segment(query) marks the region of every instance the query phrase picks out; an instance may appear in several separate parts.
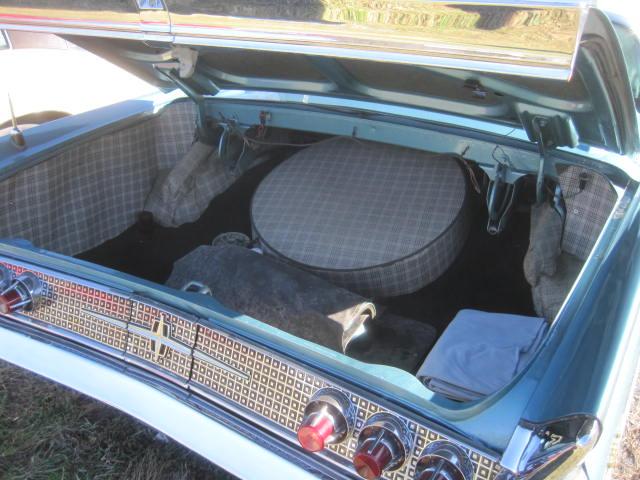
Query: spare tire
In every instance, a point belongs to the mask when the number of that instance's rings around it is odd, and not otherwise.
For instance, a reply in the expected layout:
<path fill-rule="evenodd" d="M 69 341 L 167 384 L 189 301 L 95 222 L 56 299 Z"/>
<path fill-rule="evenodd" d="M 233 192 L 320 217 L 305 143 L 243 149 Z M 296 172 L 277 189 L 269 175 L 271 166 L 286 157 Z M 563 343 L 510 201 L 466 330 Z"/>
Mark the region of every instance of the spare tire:
<path fill-rule="evenodd" d="M 461 249 L 468 231 L 468 218 L 466 206 L 467 187 L 465 174 L 458 160 L 449 155 L 436 155 L 406 148 L 341 137 L 321 142 L 297 153 L 278 166 L 262 182 L 253 196 L 251 214 L 254 235 L 265 252 L 319 275 L 336 284 L 365 296 L 386 297 L 414 292 L 438 278 L 452 263 Z"/>

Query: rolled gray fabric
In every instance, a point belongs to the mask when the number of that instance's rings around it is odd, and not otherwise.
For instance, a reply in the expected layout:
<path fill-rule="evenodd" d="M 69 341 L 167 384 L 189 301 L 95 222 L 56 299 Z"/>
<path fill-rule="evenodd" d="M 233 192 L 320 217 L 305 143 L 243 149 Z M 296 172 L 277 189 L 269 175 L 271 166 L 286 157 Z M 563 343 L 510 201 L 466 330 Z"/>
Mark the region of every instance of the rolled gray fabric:
<path fill-rule="evenodd" d="M 463 310 L 458 313 L 429 354 L 417 373 L 417 377 L 431 390 L 456 400 L 465 401 L 480 399 L 497 391 L 507 385 L 529 362 L 544 338 L 547 328 L 547 323 L 543 318 L 485 312 L 472 310 Z"/>
<path fill-rule="evenodd" d="M 200 217 L 214 197 L 223 192 L 232 184 L 234 179 L 225 168 L 222 160 L 213 147 L 200 142 L 195 142 L 185 156 L 181 159 L 169 170 L 165 170 L 160 172 L 149 195 L 146 200 L 144 209 L 153 213 L 155 221 L 164 227 L 177 227 L 185 223 L 192 222 Z"/>
<path fill-rule="evenodd" d="M 542 275 L 551 276 L 556 274 L 558 259 L 561 254 L 561 249 L 563 226 L 562 218 L 551 206 L 546 204 L 533 206 L 531 210 L 530 240 L 528 250 L 525 256 L 523 265 L 525 277 L 529 284 L 534 288 Z"/>
<path fill-rule="evenodd" d="M 230 245 L 215 246 L 201 246 L 176 262 L 167 285 L 178 289 L 193 281 L 199 282 L 210 288 L 214 297 L 228 308 L 257 319 L 292 334 L 343 353 L 351 340 L 367 319 L 375 317 L 375 306 L 363 297 L 333 285 L 322 279 L 300 269 L 241 247 Z"/>

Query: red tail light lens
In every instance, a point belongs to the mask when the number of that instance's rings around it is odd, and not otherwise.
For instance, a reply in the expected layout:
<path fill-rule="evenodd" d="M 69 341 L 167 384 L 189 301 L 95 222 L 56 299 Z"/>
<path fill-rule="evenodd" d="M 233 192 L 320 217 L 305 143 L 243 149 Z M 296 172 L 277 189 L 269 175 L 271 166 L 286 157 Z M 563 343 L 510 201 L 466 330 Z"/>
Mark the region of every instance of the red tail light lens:
<path fill-rule="evenodd" d="M 378 413 L 371 416 L 364 424 L 358 436 L 358 441 L 353 461 L 354 468 L 359 475 L 367 480 L 373 480 L 379 478 L 383 473 L 400 469 L 405 462 L 411 449 L 412 437 L 405 423 L 393 415 L 386 413 Z"/>
<path fill-rule="evenodd" d="M 373 448 L 371 452 L 360 452 L 355 455 L 353 461 L 355 469 L 360 476 L 368 480 L 373 480 L 379 478 L 383 472 L 393 459 L 391 451 L 384 444 L 378 444 Z"/>
<path fill-rule="evenodd" d="M 24 272 L 11 281 L 0 293 L 0 314 L 9 314 L 22 309 L 30 310 L 37 307 L 42 297 L 43 291 L 43 286 L 42 281 L 31 272 Z"/>
<path fill-rule="evenodd" d="M 303 420 L 298 429 L 297 435 L 299 443 L 306 451 L 315 452 L 323 450 L 327 445 L 342 442 L 353 429 L 354 421 L 354 409 L 348 397 L 339 390 L 332 388 L 325 388 L 317 391 L 310 400 L 305 409 Z"/>
<path fill-rule="evenodd" d="M 11 313 L 15 311 L 24 305 L 23 300 L 19 292 L 15 289 L 7 290 L 4 294 L 0 295 L 0 314 L 7 314 Z"/>
<path fill-rule="evenodd" d="M 334 434 L 334 425 L 332 419 L 327 415 L 317 415 L 319 416 L 312 417 L 302 424 L 298 431 L 298 439 L 301 446 L 306 450 L 312 452 L 316 452 L 325 448 L 325 442 Z"/>

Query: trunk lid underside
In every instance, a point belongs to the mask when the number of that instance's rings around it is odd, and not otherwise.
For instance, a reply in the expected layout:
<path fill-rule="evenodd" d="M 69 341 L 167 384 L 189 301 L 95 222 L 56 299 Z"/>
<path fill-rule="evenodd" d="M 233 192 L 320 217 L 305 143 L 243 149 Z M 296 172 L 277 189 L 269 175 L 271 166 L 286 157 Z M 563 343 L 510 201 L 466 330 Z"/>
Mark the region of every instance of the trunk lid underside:
<path fill-rule="evenodd" d="M 406 1 L 394 2 L 393 8 L 366 1 L 325 0 L 314 3 L 295 1 L 282 4 L 207 2 L 206 6 L 170 0 L 163 2 L 138 2 L 139 8 L 130 3 L 112 0 L 96 11 L 80 1 L 58 1 L 44 8 L 34 2 L 9 2 L 0 8 L 0 27 L 54 31 L 163 88 L 175 86 L 166 74 L 173 71 L 183 85 L 197 95 L 214 95 L 221 90 L 235 89 L 289 92 L 372 100 L 448 112 L 525 128 L 535 142 L 533 123 L 541 117 L 556 125 L 554 146 L 575 146 L 579 143 L 621 153 L 637 151 L 637 126 L 624 61 L 609 20 L 600 12 L 570 1 L 558 7 L 539 2 L 518 6 Z"/>

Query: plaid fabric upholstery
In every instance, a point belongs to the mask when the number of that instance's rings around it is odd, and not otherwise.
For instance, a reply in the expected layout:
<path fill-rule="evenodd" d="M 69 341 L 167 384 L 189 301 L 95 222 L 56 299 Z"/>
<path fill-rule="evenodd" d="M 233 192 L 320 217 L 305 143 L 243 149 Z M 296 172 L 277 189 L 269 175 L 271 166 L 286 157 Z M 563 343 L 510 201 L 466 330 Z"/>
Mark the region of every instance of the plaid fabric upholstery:
<path fill-rule="evenodd" d="M 532 209 L 530 241 L 530 245 L 524 261 L 525 276 L 532 287 L 533 302 L 537 313 L 550 321 L 554 318 L 565 299 L 615 205 L 616 193 L 606 178 L 597 173 L 578 166 L 571 166 L 560 172 L 559 179 L 566 205 L 567 214 L 563 228 L 559 223 L 559 215 L 547 204 Z"/>
<path fill-rule="evenodd" d="M 578 166 L 570 166 L 560 174 L 560 182 L 566 204 L 567 212 L 562 245 L 564 251 L 582 260 L 586 260 L 614 206 L 616 201 L 616 193 L 606 178 L 599 174 Z"/>
<path fill-rule="evenodd" d="M 447 269 L 462 247 L 468 228 L 465 205 L 466 183 L 463 171 L 454 159 L 444 156 L 435 156 L 409 149 L 345 138 L 335 138 L 301 151 L 276 168 L 259 186 L 252 203 L 252 220 L 255 235 L 266 252 L 298 264 L 340 285 L 367 296 L 383 297 L 410 293 L 434 280 Z"/>
<path fill-rule="evenodd" d="M 167 111 L 154 120 L 155 138 L 155 150 L 157 166 L 161 169 L 165 169 L 172 168 L 180 158 L 186 155 L 194 141 L 195 133 L 196 111 L 195 105 L 190 101 L 180 101 L 172 104 Z"/>
<path fill-rule="evenodd" d="M 583 265 L 583 261 L 564 252 L 558 257 L 556 274 L 552 276 L 542 275 L 536 285 L 532 287 L 532 296 L 535 310 L 541 316 L 550 321 L 554 319 L 568 294 Z"/>
<path fill-rule="evenodd" d="M 134 223 L 157 176 L 160 157 L 165 164 L 175 163 L 181 155 L 181 149 L 192 141 L 194 128 L 194 116 L 187 113 L 189 109 L 194 110 L 192 102 L 178 102 L 169 106 L 158 116 L 139 124 L 72 147 L 2 182 L 0 188 L 0 238 L 23 238 L 32 242 L 35 246 L 70 255 L 76 254 L 91 248 L 117 235 Z M 180 146 L 173 149 L 163 146 L 169 137 L 166 133 L 172 124 L 187 137 L 179 141 Z"/>

